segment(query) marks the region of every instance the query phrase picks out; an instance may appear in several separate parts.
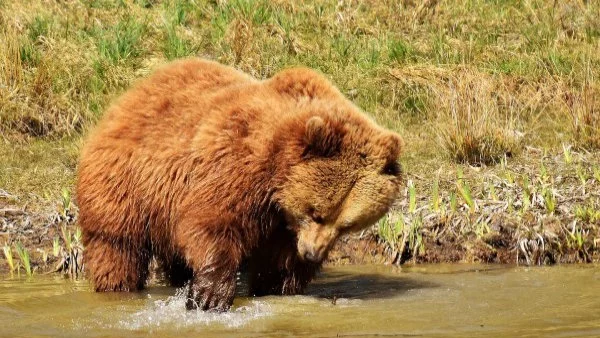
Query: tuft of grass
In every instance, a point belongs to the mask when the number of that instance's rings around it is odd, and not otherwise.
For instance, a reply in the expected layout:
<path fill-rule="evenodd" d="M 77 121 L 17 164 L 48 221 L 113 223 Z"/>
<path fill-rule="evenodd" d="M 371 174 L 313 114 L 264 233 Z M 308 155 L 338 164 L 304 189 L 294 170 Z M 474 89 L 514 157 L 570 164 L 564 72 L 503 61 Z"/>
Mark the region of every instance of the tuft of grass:
<path fill-rule="evenodd" d="M 175 25 L 186 25 L 186 24 L 190 17 L 190 13 L 193 8 L 191 2 L 182 0 L 177 0 L 173 2 L 164 2 L 165 7 L 167 7 L 167 11 L 169 11 L 170 17 L 171 22 Z"/>
<path fill-rule="evenodd" d="M 388 56 L 390 60 L 403 64 L 411 61 L 415 61 L 418 54 L 416 50 L 407 42 L 401 39 L 392 39 L 388 41 Z"/>
<path fill-rule="evenodd" d="M 523 147 L 524 134 L 520 130 L 523 113 L 538 108 L 539 101 L 524 101 L 508 88 L 515 84 L 497 75 L 491 75 L 462 66 L 454 66 L 447 68 L 428 66 L 413 66 L 393 69 L 389 73 L 401 83 L 404 90 L 414 90 L 421 87 L 419 97 L 425 96 L 427 100 L 420 100 L 421 104 L 427 102 L 425 108 L 417 108 L 417 111 L 430 111 L 428 115 L 434 121 L 430 126 L 439 137 L 439 142 L 446 155 L 455 162 L 476 165 L 496 164 L 503 158 L 517 155 Z M 409 111 L 416 109 L 407 107 Z"/>
<path fill-rule="evenodd" d="M 587 233 L 581 225 L 574 223 L 571 231 L 568 231 L 567 233 L 569 237 L 567 239 L 567 246 L 574 249 L 578 250 L 582 250 L 587 239 Z"/>
<path fill-rule="evenodd" d="M 164 41 L 163 50 L 164 55 L 168 60 L 172 60 L 193 55 L 196 51 L 191 45 L 189 41 L 179 36 L 175 27 L 166 27 L 165 30 L 166 37 Z"/>
<path fill-rule="evenodd" d="M 456 195 L 454 192 L 450 192 L 449 203 L 450 201 L 450 209 L 454 214 L 457 210 L 457 202 Z"/>
<path fill-rule="evenodd" d="M 570 147 L 566 146 L 567 145 L 563 144 L 562 147 L 565 164 L 570 164 L 573 162 L 573 158 Z"/>
<path fill-rule="evenodd" d="M 432 202 L 431 207 L 432 211 L 437 212 L 440 210 L 440 205 L 439 184 L 439 177 L 436 177 L 432 187 Z"/>
<path fill-rule="evenodd" d="M 574 212 L 576 218 L 580 221 L 586 223 L 591 224 L 600 222 L 600 211 L 593 205 L 589 205 L 585 206 L 577 205 Z"/>
<path fill-rule="evenodd" d="M 2 249 L 3 249 L 3 253 L 9 267 L 9 268 L 11 275 L 12 275 L 15 269 L 14 259 L 13 258 L 11 248 L 8 244 L 5 244 Z"/>
<path fill-rule="evenodd" d="M 22 244 L 23 243 L 18 242 L 16 243 L 15 244 L 15 249 L 20 259 L 20 260 L 19 264 L 25 269 L 27 276 L 31 277 L 33 273 L 31 265 L 31 262 L 29 253 Z"/>
<path fill-rule="evenodd" d="M 593 169 L 593 175 L 594 179 L 598 182 L 600 182 L 600 168 L 599 168 L 596 166 L 594 166 Z"/>
<path fill-rule="evenodd" d="M 54 257 L 58 257 L 61 251 L 61 248 L 59 240 L 59 236 L 58 235 L 53 238 L 53 255 Z"/>
<path fill-rule="evenodd" d="M 574 142 L 578 147 L 591 150 L 596 149 L 600 149 L 600 100 L 597 99 L 600 94 L 600 86 L 595 82 L 598 75 L 593 68 L 598 66 L 592 63 L 589 56 L 586 56 L 581 63 L 581 68 L 577 70 L 576 75 L 583 80 L 580 87 L 567 90 L 564 94 L 564 101 L 570 115 Z"/>
<path fill-rule="evenodd" d="M 146 24 L 131 17 L 127 17 L 113 26 L 105 30 L 101 30 L 97 43 L 98 52 L 101 57 L 115 64 L 126 60 L 140 56 L 142 52 L 140 41 L 146 30 Z"/>
<path fill-rule="evenodd" d="M 575 94 L 568 94 L 566 99 L 571 115 L 572 126 L 575 144 L 581 148 L 593 150 L 600 149 L 600 101 L 597 100 L 598 95 L 600 95 L 600 90 L 596 90 L 592 89 L 591 85 L 585 85 L 581 93 Z"/>
<path fill-rule="evenodd" d="M 72 202 L 70 190 L 64 187 L 61 191 L 61 203 L 60 207 L 61 207 L 60 211 L 62 218 L 66 218 L 70 211 L 72 207 Z"/>
<path fill-rule="evenodd" d="M 34 17 L 33 21 L 27 25 L 28 33 L 29 40 L 33 42 L 39 42 L 39 39 L 43 37 L 48 37 L 52 28 L 52 21 L 49 17 L 39 16 L 39 15 Z"/>
<path fill-rule="evenodd" d="M 578 165 L 576 169 L 576 174 L 583 188 L 586 186 L 588 177 L 585 171 L 582 167 L 581 165 Z"/>
<path fill-rule="evenodd" d="M 72 235 L 71 231 L 67 229 L 66 225 L 63 225 L 61 228 L 61 233 L 64 244 L 65 242 L 65 247 L 68 253 L 69 252 L 71 251 L 73 247 L 72 242 Z"/>
<path fill-rule="evenodd" d="M 544 187 L 542 191 L 542 194 L 544 202 L 545 207 L 548 214 L 554 214 L 556 210 L 557 201 L 553 191 L 550 187 Z"/>
<path fill-rule="evenodd" d="M 470 187 L 468 183 L 462 180 L 458 180 L 460 181 L 457 181 L 457 187 L 461 195 L 467 204 L 471 212 L 474 212 L 476 208 L 476 204 L 475 201 L 472 196 Z"/>
<path fill-rule="evenodd" d="M 388 215 L 387 215 L 378 221 L 378 233 L 381 238 L 387 243 L 395 247 L 398 237 L 398 236 L 394 228 L 391 223 Z"/>
<path fill-rule="evenodd" d="M 449 105 L 443 113 L 445 117 L 442 127 L 442 144 L 448 155 L 459 163 L 466 163 L 478 165 L 485 164 L 494 164 L 499 162 L 502 157 L 515 155 L 521 148 L 519 132 L 515 128 L 514 118 L 516 117 L 512 111 L 508 116 L 500 112 L 496 101 L 493 97 L 493 90 L 490 84 L 471 78 L 462 78 L 457 78 L 455 82 L 450 84 L 452 93 Z"/>
<path fill-rule="evenodd" d="M 82 241 L 82 233 L 80 228 L 76 227 L 74 234 L 63 224 L 60 230 L 60 234 L 64 244 L 64 248 L 62 248 L 57 244 L 55 244 L 54 253 L 62 253 L 62 257 L 55 269 L 54 272 L 62 272 L 73 278 L 83 272 L 83 262 L 82 257 L 84 249 Z M 55 239 L 55 243 L 58 243 L 57 239 Z M 59 246 L 58 250 L 55 246 Z"/>
<path fill-rule="evenodd" d="M 415 213 L 417 208 L 416 203 L 416 189 L 412 180 L 408 182 L 409 202 L 409 211 L 412 215 L 413 214 Z"/>
<path fill-rule="evenodd" d="M 409 230 L 408 237 L 408 247 L 412 249 L 413 262 L 416 262 L 416 259 L 419 254 L 423 254 L 425 250 L 425 245 L 423 240 L 423 236 L 421 232 L 421 228 L 423 224 L 423 220 L 421 216 L 414 218 Z"/>
<path fill-rule="evenodd" d="M 459 167 L 457 170 L 457 178 L 456 185 L 459 192 L 467 204 L 471 213 L 475 211 L 476 207 L 476 203 L 472 196 L 471 189 L 469 185 L 465 180 L 461 169 Z"/>
<path fill-rule="evenodd" d="M 488 234 L 492 231 L 491 230 L 488 223 L 484 220 L 482 220 L 476 224 L 475 227 L 474 231 L 477 237 L 477 238 L 481 238 L 487 234 Z"/>

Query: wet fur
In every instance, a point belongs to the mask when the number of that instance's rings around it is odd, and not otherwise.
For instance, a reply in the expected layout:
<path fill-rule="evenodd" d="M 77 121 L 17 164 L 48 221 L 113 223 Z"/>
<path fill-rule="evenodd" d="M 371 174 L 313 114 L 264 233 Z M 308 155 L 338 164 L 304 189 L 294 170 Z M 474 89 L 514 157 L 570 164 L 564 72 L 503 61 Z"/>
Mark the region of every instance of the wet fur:
<path fill-rule="evenodd" d="M 125 93 L 107 112 L 84 146 L 78 170 L 77 198 L 80 211 L 79 219 L 86 251 L 85 261 L 97 291 L 129 291 L 141 289 L 145 285 L 150 259 L 157 258 L 172 284 L 179 286 L 191 279 L 187 308 L 227 310 L 233 302 L 236 274 L 242 261 L 247 259 L 250 270 L 250 293 L 255 295 L 300 293 L 315 274 L 321 264 L 304 262 L 297 257 L 297 228 L 288 222 L 282 204 L 291 170 L 311 157 L 330 156 L 341 152 L 345 142 L 357 143 L 375 156 L 397 157 L 401 144 L 399 138 L 383 139 L 377 135 L 386 133 L 374 125 L 321 76 L 307 69 L 287 70 L 266 81 L 258 81 L 234 69 L 209 61 L 190 59 L 169 64 Z M 327 130 L 317 130 L 317 135 L 311 136 L 306 120 L 318 113 L 327 122 Z M 345 110 L 341 116 L 332 108 Z"/>

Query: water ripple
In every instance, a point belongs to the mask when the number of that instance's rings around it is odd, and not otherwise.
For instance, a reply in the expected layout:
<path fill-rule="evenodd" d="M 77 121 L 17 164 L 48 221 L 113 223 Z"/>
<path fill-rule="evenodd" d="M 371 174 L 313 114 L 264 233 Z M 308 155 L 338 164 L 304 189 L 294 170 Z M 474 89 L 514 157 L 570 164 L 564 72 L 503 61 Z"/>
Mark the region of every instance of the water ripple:
<path fill-rule="evenodd" d="M 189 311 L 185 310 L 186 297 L 181 290 L 176 295 L 163 300 L 154 301 L 150 306 L 132 314 L 125 319 L 118 322 L 117 327 L 122 329 L 137 330 L 148 330 L 157 329 L 162 327 L 177 328 L 182 328 L 201 325 L 221 325 L 228 328 L 235 328 L 243 326 L 250 322 L 260 318 L 271 316 L 272 314 L 270 306 L 264 302 L 260 301 L 251 301 L 246 305 L 233 308 L 229 311 L 224 313 L 215 313 L 199 311 Z"/>

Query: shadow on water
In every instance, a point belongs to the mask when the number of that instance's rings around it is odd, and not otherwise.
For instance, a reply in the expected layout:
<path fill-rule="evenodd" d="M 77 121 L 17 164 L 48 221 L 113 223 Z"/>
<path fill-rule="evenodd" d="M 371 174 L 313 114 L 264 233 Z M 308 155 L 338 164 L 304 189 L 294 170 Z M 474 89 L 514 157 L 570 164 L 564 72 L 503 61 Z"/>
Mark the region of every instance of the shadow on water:
<path fill-rule="evenodd" d="M 397 277 L 374 274 L 326 273 L 312 283 L 308 286 L 305 295 L 323 298 L 376 299 L 390 298 L 412 290 L 438 287 L 439 285 L 431 282 L 405 277 Z"/>

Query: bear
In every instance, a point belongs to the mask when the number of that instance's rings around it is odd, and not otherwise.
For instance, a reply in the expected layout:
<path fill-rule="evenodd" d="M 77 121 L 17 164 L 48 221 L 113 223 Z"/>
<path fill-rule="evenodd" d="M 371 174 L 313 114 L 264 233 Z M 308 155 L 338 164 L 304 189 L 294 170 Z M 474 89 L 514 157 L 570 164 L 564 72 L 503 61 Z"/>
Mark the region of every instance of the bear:
<path fill-rule="evenodd" d="M 320 73 L 306 68 L 287 68 L 267 79 L 259 80 L 233 68 L 213 61 L 194 58 L 170 62 L 136 84 L 113 103 L 87 137 L 82 148 L 77 172 L 76 195 L 85 251 L 84 261 L 96 291 L 132 291 L 144 289 L 151 259 L 158 261 L 170 285 L 187 287 L 186 308 L 227 312 L 234 300 L 237 274 L 242 266 L 248 271 L 248 289 L 251 296 L 300 294 L 315 276 L 336 239 L 343 235 L 372 225 L 387 212 L 397 197 L 402 183 L 402 171 L 398 161 L 405 144 L 399 135 L 378 125 L 350 101 Z"/>

